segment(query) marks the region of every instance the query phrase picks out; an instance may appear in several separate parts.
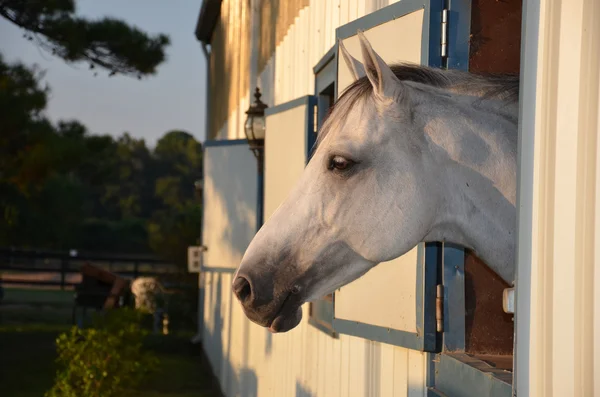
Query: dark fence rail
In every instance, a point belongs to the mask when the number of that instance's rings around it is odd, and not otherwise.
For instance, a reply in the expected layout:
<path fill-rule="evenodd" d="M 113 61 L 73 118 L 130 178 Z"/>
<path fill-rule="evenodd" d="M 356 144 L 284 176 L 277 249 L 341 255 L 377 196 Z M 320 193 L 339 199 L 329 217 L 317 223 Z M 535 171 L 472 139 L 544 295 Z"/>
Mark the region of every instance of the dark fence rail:
<path fill-rule="evenodd" d="M 7 285 L 13 284 L 20 285 L 56 286 L 62 289 L 78 284 L 80 278 L 79 270 L 81 265 L 87 263 L 98 266 L 127 278 L 134 278 L 146 276 L 153 277 L 168 276 L 176 273 L 180 270 L 175 266 L 159 258 L 150 256 L 120 255 L 112 255 L 92 253 L 84 253 L 67 251 L 30 250 L 0 247 L 0 283 Z M 178 285 L 164 285 L 168 288 L 178 288 Z M 36 273 L 40 277 L 33 277 Z"/>
<path fill-rule="evenodd" d="M 17 258 L 48 259 L 59 259 L 87 261 L 113 261 L 134 263 L 137 262 L 164 264 L 171 265 L 167 262 L 154 256 L 136 255 L 121 254 L 117 255 L 94 253 L 63 251 L 58 251 L 12 248 L 0 247 L 0 258 L 9 257 Z"/>

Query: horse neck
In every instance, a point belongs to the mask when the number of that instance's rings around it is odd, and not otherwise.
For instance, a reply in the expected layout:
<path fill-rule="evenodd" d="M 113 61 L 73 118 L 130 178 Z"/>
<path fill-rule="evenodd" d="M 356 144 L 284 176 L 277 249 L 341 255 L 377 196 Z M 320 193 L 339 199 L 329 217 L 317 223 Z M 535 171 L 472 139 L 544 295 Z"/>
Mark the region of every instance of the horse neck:
<path fill-rule="evenodd" d="M 453 103 L 448 103 L 446 99 L 434 102 L 434 106 L 430 106 L 424 124 L 425 135 L 434 157 L 435 168 L 433 172 L 439 177 L 438 184 L 442 189 L 436 220 L 426 241 L 446 241 L 459 244 L 473 250 L 487 265 L 508 283 L 512 283 L 514 278 L 516 216 L 516 183 L 517 117 L 516 106 L 504 107 L 499 103 L 476 103 L 471 99 L 462 98 Z"/>

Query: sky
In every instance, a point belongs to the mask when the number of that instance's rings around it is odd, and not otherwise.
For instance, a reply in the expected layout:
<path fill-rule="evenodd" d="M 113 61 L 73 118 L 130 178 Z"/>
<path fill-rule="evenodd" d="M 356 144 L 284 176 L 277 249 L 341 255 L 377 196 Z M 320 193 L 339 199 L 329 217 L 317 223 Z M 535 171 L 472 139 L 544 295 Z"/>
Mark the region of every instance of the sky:
<path fill-rule="evenodd" d="M 97 68 L 99 72 L 95 78 L 88 64 L 69 64 L 45 51 L 23 38 L 23 31 L 0 16 L 0 50 L 6 62 L 20 61 L 28 65 L 37 64 L 45 73 L 44 81 L 48 84 L 51 90 L 46 114 L 52 121 L 75 119 L 86 125 L 91 133 L 117 135 L 127 132 L 137 138 L 144 138 L 149 147 L 153 147 L 158 139 L 168 130 L 179 129 L 189 132 L 199 140 L 204 141 L 205 95 L 206 68 L 204 54 L 200 43 L 195 37 L 194 32 L 202 0 L 127 0 L 77 0 L 77 14 L 92 19 L 108 16 L 119 18 L 150 34 L 165 33 L 170 37 L 171 43 L 166 50 L 167 60 L 160 65 L 156 74 L 142 79 L 120 76 L 108 77 L 108 72 Z"/>

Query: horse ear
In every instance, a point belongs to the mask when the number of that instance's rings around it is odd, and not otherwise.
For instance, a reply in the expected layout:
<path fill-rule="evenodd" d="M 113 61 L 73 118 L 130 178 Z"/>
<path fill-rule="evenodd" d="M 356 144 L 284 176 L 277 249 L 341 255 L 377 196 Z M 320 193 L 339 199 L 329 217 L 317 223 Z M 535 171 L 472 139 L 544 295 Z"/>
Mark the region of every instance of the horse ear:
<path fill-rule="evenodd" d="M 376 94 L 383 98 L 393 98 L 395 92 L 401 83 L 387 64 L 374 50 L 362 31 L 358 31 L 358 35 L 360 42 L 363 59 L 363 62 L 366 74 L 372 85 Z"/>
<path fill-rule="evenodd" d="M 338 40 L 339 52 L 341 53 L 344 60 L 354 79 L 357 80 L 366 75 L 365 69 L 362 63 L 361 63 L 350 54 L 345 47 L 342 40 L 340 39 Z"/>

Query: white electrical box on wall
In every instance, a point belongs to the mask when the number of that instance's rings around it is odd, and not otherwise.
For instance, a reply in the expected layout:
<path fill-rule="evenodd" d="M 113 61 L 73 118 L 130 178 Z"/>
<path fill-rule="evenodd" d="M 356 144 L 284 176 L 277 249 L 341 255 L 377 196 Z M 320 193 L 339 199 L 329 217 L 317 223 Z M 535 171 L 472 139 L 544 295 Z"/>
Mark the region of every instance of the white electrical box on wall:
<path fill-rule="evenodd" d="M 200 273 L 202 265 L 202 260 L 203 252 L 205 251 L 205 247 L 201 246 L 188 246 L 188 272 L 193 273 Z"/>

